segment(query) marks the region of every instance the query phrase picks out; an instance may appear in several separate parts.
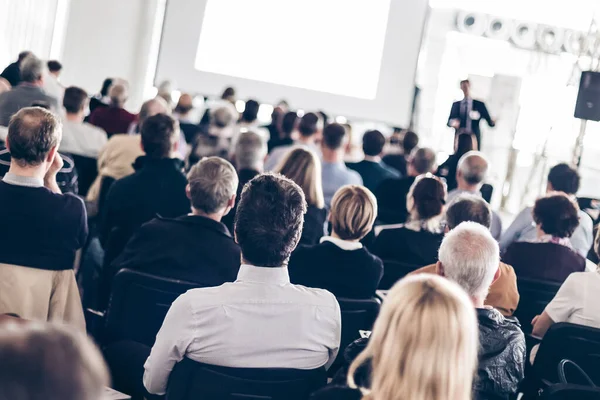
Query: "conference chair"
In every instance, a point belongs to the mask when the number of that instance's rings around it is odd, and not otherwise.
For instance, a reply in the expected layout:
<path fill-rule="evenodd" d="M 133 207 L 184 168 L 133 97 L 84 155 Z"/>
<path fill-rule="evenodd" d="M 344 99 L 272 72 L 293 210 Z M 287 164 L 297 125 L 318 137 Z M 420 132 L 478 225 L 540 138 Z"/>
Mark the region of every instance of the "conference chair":
<path fill-rule="evenodd" d="M 485 183 L 481 186 L 480 191 L 482 197 L 486 202 L 491 203 L 492 195 L 493 195 L 494 187 L 489 184 Z"/>
<path fill-rule="evenodd" d="M 79 178 L 79 195 L 84 198 L 87 194 L 89 189 L 95 180 L 98 174 L 97 161 L 95 158 L 87 157 L 79 155 L 71 155 L 74 161 L 75 165 Z"/>
<path fill-rule="evenodd" d="M 104 344 L 125 340 L 131 340 L 151 347 L 169 309 L 174 300 L 186 291 L 201 286 L 194 283 L 156 276 L 142 272 L 128 269 L 123 269 L 116 274 L 113 281 L 111 296 L 105 319 Z"/>
<path fill-rule="evenodd" d="M 384 273 L 379 285 L 378 289 L 383 290 L 389 290 L 396 282 L 404 277 L 410 273 L 422 267 L 422 266 L 413 265 L 396 261 L 390 260 L 384 260 Z"/>
<path fill-rule="evenodd" d="M 198 399 L 213 400 L 249 400 L 253 399 L 270 400 L 307 400 L 311 393 L 324 386 L 327 382 L 326 372 L 323 367 L 313 370 L 302 370 L 282 368 L 271 368 L 267 369 L 255 368 L 233 368 L 209 365 L 200 363 L 185 358 L 176 365 L 170 376 L 167 389 L 166 400 L 194 400 Z"/>
<path fill-rule="evenodd" d="M 531 333 L 532 329 L 531 322 L 536 315 L 540 315 L 548 304 L 554 297 L 562 284 L 556 282 L 546 281 L 517 277 L 517 283 L 520 300 L 516 310 L 514 316 L 518 318 L 524 333 Z"/>
<path fill-rule="evenodd" d="M 544 391 L 540 397 L 540 399 L 549 400 L 600 400 L 600 389 L 594 387 L 565 384 L 559 384 L 551 387 Z"/>

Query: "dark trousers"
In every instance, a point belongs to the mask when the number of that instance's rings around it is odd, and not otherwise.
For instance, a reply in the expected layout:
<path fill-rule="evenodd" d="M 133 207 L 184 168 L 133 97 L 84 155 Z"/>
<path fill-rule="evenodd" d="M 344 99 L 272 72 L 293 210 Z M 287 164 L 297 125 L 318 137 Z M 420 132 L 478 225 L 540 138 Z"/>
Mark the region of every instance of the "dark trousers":
<path fill-rule="evenodd" d="M 481 151 L 481 133 L 479 132 L 477 133 L 471 133 L 475 138 L 477 142 L 477 150 Z M 468 132 L 459 130 L 456 130 L 455 133 L 455 147 L 456 149 L 457 139 L 458 141 L 458 136 L 464 134 L 469 134 Z"/>

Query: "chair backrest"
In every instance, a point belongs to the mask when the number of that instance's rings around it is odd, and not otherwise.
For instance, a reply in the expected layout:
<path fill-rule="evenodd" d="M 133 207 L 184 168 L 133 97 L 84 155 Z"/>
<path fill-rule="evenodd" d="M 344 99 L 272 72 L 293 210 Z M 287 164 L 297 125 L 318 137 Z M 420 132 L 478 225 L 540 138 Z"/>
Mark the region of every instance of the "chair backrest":
<path fill-rule="evenodd" d="M 517 280 L 518 291 L 520 296 L 520 301 L 514 314 L 518 319 L 522 326 L 522 330 L 526 333 L 531 333 L 532 329 L 531 322 L 534 317 L 541 314 L 552 299 L 553 299 L 561 285 L 560 283 L 554 282 L 522 278 L 518 277 Z"/>
<path fill-rule="evenodd" d="M 195 362 L 186 358 L 176 365 L 170 376 L 165 400 L 194 400 L 198 399 L 213 400 L 237 400 L 241 399 L 282 400 L 307 400 L 311 393 L 324 386 L 327 381 L 325 369 L 321 367 L 315 370 L 275 369 L 243 368 L 232 368 L 209 365 Z"/>
<path fill-rule="evenodd" d="M 600 389 L 587 386 L 572 385 L 566 384 L 560 384 L 558 385 L 554 385 L 545 390 L 540 398 L 547 400 L 600 400 Z"/>
<path fill-rule="evenodd" d="M 105 343 L 122 340 L 132 340 L 149 346 L 153 345 L 157 334 L 171 305 L 175 299 L 188 290 L 199 287 L 199 284 L 161 277 L 133 270 L 123 269 L 116 274 L 112 286 L 112 291 L 106 317 L 105 336 Z"/>
<path fill-rule="evenodd" d="M 379 285 L 378 289 L 383 290 L 389 290 L 396 282 L 404 277 L 408 274 L 424 266 L 413 265 L 391 260 L 384 260 L 384 273 Z"/>
<path fill-rule="evenodd" d="M 72 155 L 79 177 L 79 195 L 83 197 L 87 195 L 89 189 L 95 180 L 98 174 L 97 161 L 95 158 L 87 157 L 79 155 Z"/>
<path fill-rule="evenodd" d="M 533 373 L 541 380 L 553 383 L 559 382 L 558 375 L 558 366 L 561 361 L 565 359 L 571 360 L 579 366 L 592 380 L 596 385 L 600 385 L 600 370 L 598 367 L 600 364 L 600 329 L 593 328 L 569 323 L 557 323 L 552 326 L 544 336 L 536 356 L 533 366 Z"/>

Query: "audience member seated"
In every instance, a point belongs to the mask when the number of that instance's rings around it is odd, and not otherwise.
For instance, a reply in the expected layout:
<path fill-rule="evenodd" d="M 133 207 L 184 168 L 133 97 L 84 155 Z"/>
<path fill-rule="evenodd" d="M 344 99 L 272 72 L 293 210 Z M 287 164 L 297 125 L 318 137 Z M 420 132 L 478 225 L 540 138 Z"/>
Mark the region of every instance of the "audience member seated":
<path fill-rule="evenodd" d="M 292 145 L 294 142 L 292 135 L 296 132 L 299 118 L 296 112 L 292 111 L 287 112 L 284 114 L 275 114 L 276 107 L 272 116 L 272 122 L 269 127 L 270 133 L 270 137 L 268 145 L 269 151 L 270 153 L 274 148 Z M 278 121 L 274 120 L 273 118 L 278 118 Z M 274 136 L 277 132 L 278 136 Z"/>
<path fill-rule="evenodd" d="M 321 162 L 313 151 L 304 147 L 300 147 L 289 151 L 282 161 L 281 165 L 275 170 L 293 181 L 302 188 L 308 205 L 304 220 L 302 235 L 300 241 L 300 245 L 313 245 L 317 244 L 325 232 L 325 223 L 327 216 L 327 211 L 325 207 L 321 178 Z"/>
<path fill-rule="evenodd" d="M 101 195 L 106 196 L 107 193 L 100 193 L 105 179 L 117 180 L 134 173 L 134 161 L 145 154 L 142 148 L 141 135 L 134 135 L 118 134 L 112 136 L 108 141 L 106 145 L 101 151 L 98 158 L 98 176 L 91 187 L 86 198 L 89 206 L 92 205 L 99 206 Z M 139 115 L 139 124 L 142 125 L 150 117 L 159 114 L 168 114 L 166 102 L 160 98 L 154 98 L 143 103 Z M 104 185 L 107 191 L 110 185 Z"/>
<path fill-rule="evenodd" d="M 438 250 L 444 235 L 444 229 L 442 225 L 443 210 L 446 199 L 446 193 L 445 184 L 438 178 L 432 175 L 424 175 L 416 179 L 410 189 L 407 198 L 407 205 L 410 212 L 409 221 L 405 224 L 381 226 L 376 229 L 376 233 L 381 229 L 373 245 L 373 253 L 385 260 L 392 260 L 419 267 L 437 262 Z"/>
<path fill-rule="evenodd" d="M 532 320 L 533 330 L 533 335 L 541 339 L 550 327 L 556 323 L 565 322 L 597 328 L 600 328 L 600 304 L 598 301 L 598 293 L 600 293 L 600 270 L 594 271 L 582 272 L 576 272 L 569 275 L 554 298 L 546 308 L 543 313 Z M 594 247 L 594 251 L 600 256 L 600 234 L 597 234 Z"/>
<path fill-rule="evenodd" d="M 51 60 L 47 62 L 47 67 L 48 73 L 45 77 L 43 89 L 46 94 L 50 96 L 55 98 L 59 103 L 62 102 L 63 97 L 65 88 L 62 86 L 58 80 L 62 69 L 62 65 L 59 61 L 55 60 Z"/>
<path fill-rule="evenodd" d="M 267 154 L 267 147 L 261 136 L 251 131 L 248 131 L 241 134 L 236 146 L 233 156 L 233 161 L 236 166 L 237 174 L 239 181 L 236 193 L 237 199 L 239 199 L 244 186 L 252 179 L 264 171 L 264 161 Z M 223 217 L 222 221 L 227 227 L 230 232 L 233 232 L 235 215 L 237 208 L 237 202 L 231 211 Z"/>
<path fill-rule="evenodd" d="M 501 251 L 505 251 L 512 242 L 522 242 L 535 241 L 537 238 L 537 231 L 533 220 L 532 207 L 526 207 L 517 216 L 513 222 L 504 233 L 500 241 Z M 567 164 L 558 164 L 551 169 L 548 175 L 547 192 L 551 192 L 555 191 L 562 192 L 570 196 L 572 200 L 576 201 L 576 194 L 579 189 L 580 183 L 580 177 L 578 171 Z M 579 225 L 573 233 L 570 240 L 574 250 L 585 258 L 593 245 L 593 223 L 591 217 L 582 210 L 578 210 Z"/>
<path fill-rule="evenodd" d="M 323 139 L 321 143 L 322 161 L 322 180 L 325 203 L 326 207 L 330 206 L 332 198 L 339 188 L 347 184 L 362 185 L 363 182 L 360 174 L 346 167 L 343 160 L 347 141 L 346 132 L 345 128 L 341 124 L 333 123 L 326 126 L 323 130 Z"/>
<path fill-rule="evenodd" d="M 108 96 L 108 92 L 113 82 L 113 78 L 106 78 L 103 82 L 100 92 L 94 96 L 90 98 L 89 107 L 90 114 L 97 108 L 104 108 L 109 107 L 110 102 L 110 98 Z M 87 118 L 89 120 L 89 114 Z"/>
<path fill-rule="evenodd" d="M 55 113 L 58 109 L 58 104 L 56 99 L 46 94 L 42 88 L 44 84 L 46 67 L 43 62 L 34 55 L 32 53 L 21 61 L 20 66 L 21 80 L 18 86 L 14 86 L 11 90 L 0 94 L 0 126 L 8 126 L 12 116 L 22 108 L 31 106 L 37 102 L 44 103 Z"/>
<path fill-rule="evenodd" d="M 0 335 L 0 400 L 98 400 L 105 397 L 105 388 L 109 383 L 109 375 L 102 356 L 94 344 L 83 333 L 75 332 L 59 325 L 41 325 L 30 323 L 28 324 L 3 326 Z"/>
<path fill-rule="evenodd" d="M 134 165 L 136 172 L 113 183 L 107 195 L 105 209 L 101 210 L 103 218 L 101 225 L 100 238 L 106 249 L 115 251 L 105 254 L 105 265 L 109 265 L 123 248 L 127 241 L 138 228 L 158 215 L 162 217 L 173 218 L 190 213 L 190 205 L 185 189 L 187 184 L 181 160 L 172 157 L 177 151 L 179 135 L 178 123 L 171 117 L 163 114 L 158 114 L 145 120 L 141 133 L 141 142 L 145 155 L 137 158 Z"/>
<path fill-rule="evenodd" d="M 470 194 L 481 197 L 482 196 L 480 190 L 487 175 L 489 165 L 485 156 L 480 151 L 471 151 L 463 155 L 455 168 L 456 172 L 455 181 L 457 185 L 455 189 L 449 191 L 447 202 L 450 203 L 456 198 L 464 194 Z M 498 241 L 502 233 L 502 223 L 500 217 L 492 210 L 492 221 L 490 229 L 493 237 Z"/>
<path fill-rule="evenodd" d="M 454 154 L 450 155 L 447 160 L 438 167 L 438 176 L 443 177 L 446 181 L 448 187 L 448 191 L 452 191 L 456 189 L 458 184 L 457 175 L 459 161 L 467 153 L 477 149 L 477 146 L 475 136 L 471 134 L 463 134 L 456 135 L 455 140 L 455 150 Z"/>
<path fill-rule="evenodd" d="M 418 135 L 411 131 L 406 131 L 402 139 L 400 151 L 389 151 L 382 159 L 384 163 L 398 171 L 401 177 L 407 176 L 407 167 L 410 155 L 417 146 L 419 141 Z M 394 140 L 390 139 L 390 148 L 395 145 Z"/>
<path fill-rule="evenodd" d="M 191 202 L 192 213 L 175 218 L 167 218 L 159 217 L 143 225 L 131 239 L 122 253 L 112 265 L 112 275 L 123 268 L 134 269 L 160 276 L 197 283 L 202 286 L 217 286 L 227 282 L 233 282 L 237 275 L 240 263 L 240 250 L 227 229 L 220 221 L 234 206 L 238 180 L 234 167 L 229 162 L 216 157 L 203 159 L 191 169 L 188 175 L 188 183 L 186 193 Z"/>
<path fill-rule="evenodd" d="M 17 61 L 10 64 L 0 73 L 0 77 L 5 78 L 12 87 L 16 87 L 21 81 L 21 63 L 29 56 L 33 54 L 29 51 L 23 51 L 19 53 Z"/>
<path fill-rule="evenodd" d="M 529 242 L 515 242 L 510 245 L 502 257 L 504 261 L 513 266 L 518 277 L 559 282 L 563 282 L 571 273 L 584 271 L 586 267 L 586 260 L 573 249 L 569 239 L 579 224 L 578 207 L 567 195 L 559 192 L 553 192 L 537 200 L 533 209 L 533 218 L 535 222 L 537 233 L 537 240 Z"/>
<path fill-rule="evenodd" d="M 181 131 L 184 136 L 186 143 L 192 144 L 195 138 L 199 131 L 199 126 L 191 121 L 190 116 L 191 112 L 194 108 L 193 103 L 193 97 L 189 94 L 185 93 L 180 96 L 177 104 L 174 110 L 174 114 L 175 114 L 179 123 Z"/>
<path fill-rule="evenodd" d="M 193 143 L 191 152 L 188 160 L 193 164 L 204 157 L 217 156 L 224 158 L 228 158 L 229 154 L 235 152 L 235 146 L 231 147 L 232 141 L 232 137 L 235 132 L 235 116 L 230 107 L 220 107 L 210 111 L 210 122 L 206 134 L 197 135 Z"/>
<path fill-rule="evenodd" d="M 375 197 L 369 190 L 361 186 L 347 185 L 338 190 L 332 201 L 330 220 L 332 227 L 332 235 L 321 238 L 320 244 L 308 247 L 300 247 L 292 254 L 289 264 L 290 279 L 294 283 L 309 287 L 325 289 L 329 291 L 339 298 L 369 298 L 373 297 L 383 274 L 383 263 L 379 258 L 371 254 L 359 241 L 371 231 L 377 212 L 377 206 Z"/>
<path fill-rule="evenodd" d="M 262 137 L 265 142 L 268 142 L 269 138 L 269 133 L 267 129 L 261 127 L 258 118 L 258 113 L 260 108 L 260 104 L 255 100 L 251 99 L 246 101 L 244 110 L 240 116 L 240 120 L 237 125 L 233 135 L 233 142 L 234 146 L 239 136 L 243 131 L 251 130 L 258 134 Z"/>
<path fill-rule="evenodd" d="M 294 145 L 302 145 L 312 150 L 317 154 L 320 154 L 320 149 L 317 144 L 318 137 L 321 136 L 322 128 L 322 123 L 320 120 L 318 115 L 314 113 L 306 113 L 301 118 L 297 128 L 298 137 L 295 143 L 284 146 L 280 146 L 274 149 L 269 155 L 265 163 L 265 171 L 273 171 L 280 163 L 283 158 L 291 149 Z"/>
<path fill-rule="evenodd" d="M 291 284 L 286 266 L 289 257 L 300 239 L 306 205 L 302 189 L 290 180 L 279 175 L 265 174 L 250 181 L 243 190 L 236 215 L 235 236 L 242 252 L 242 264 L 236 281 L 214 288 L 193 289 L 178 298 L 171 307 L 145 365 L 144 384 L 149 393 L 161 395 L 165 393 L 170 373 L 176 363 L 185 358 L 208 364 L 241 368 L 287 368 L 311 370 L 332 364 L 338 352 L 341 333 L 340 309 L 335 297 L 329 292 L 319 289 L 311 289 Z"/>
<path fill-rule="evenodd" d="M 127 133 L 130 127 L 136 120 L 137 116 L 124 109 L 124 105 L 128 98 L 128 86 L 126 82 L 118 82 L 112 84 L 107 95 L 110 99 L 109 107 L 103 107 L 97 108 L 90 114 L 89 121 L 92 124 L 104 130 L 107 134 L 109 138 L 115 134 Z"/>
<path fill-rule="evenodd" d="M 394 178 L 400 178 L 400 174 L 385 164 L 381 159 L 382 152 L 385 145 L 385 138 L 381 132 L 376 130 L 368 131 L 363 135 L 362 144 L 364 155 L 364 159 L 357 163 L 348 163 L 347 166 L 351 169 L 357 171 L 361 176 L 365 187 L 371 191 L 375 190 L 383 180 Z"/>
<path fill-rule="evenodd" d="M 82 200 L 71 194 L 62 194 L 55 178 L 63 163 L 57 151 L 61 138 L 61 124 L 52 113 L 41 108 L 24 108 L 11 119 L 7 141 L 7 145 L 11 155 L 11 167 L 0 183 L 0 217 L 5 227 L 0 234 L 0 313 L 14 313 L 26 319 L 65 321 L 84 331 L 85 325 L 81 303 L 73 272 L 76 252 L 84 246 L 88 232 L 86 211 Z"/>
<path fill-rule="evenodd" d="M 369 393 L 369 399 L 386 400 L 410 399 L 445 400 L 472 400 L 472 389 L 477 361 L 478 343 L 477 322 L 473 312 L 473 305 L 462 289 L 450 281 L 431 275 L 422 275 L 401 280 L 388 293 L 369 339 L 361 339 L 357 346 L 364 352 L 353 354 L 355 358 L 340 384 L 346 384 L 350 387 L 331 386 L 314 393 L 310 400 L 364 400 L 361 390 Z"/>
<path fill-rule="evenodd" d="M 453 229 L 463 222 L 472 221 L 480 224 L 489 229 L 492 223 L 492 213 L 490 209 L 489 204 L 478 195 L 462 194 L 453 200 L 446 211 L 446 233 Z M 500 262 L 498 272 L 498 277 L 492 284 L 485 300 L 485 305 L 498 309 L 505 316 L 512 316 L 519 302 L 519 295 L 516 277 L 514 270 L 511 266 Z M 410 274 L 429 273 L 439 274 L 435 263 L 415 271 Z"/>
<path fill-rule="evenodd" d="M 390 179 L 383 181 L 375 191 L 375 195 L 378 201 L 379 211 L 379 220 L 383 223 L 388 224 L 403 223 L 407 220 L 409 213 L 407 206 L 407 196 L 411 187 L 414 183 L 417 176 L 428 173 L 434 173 L 436 169 L 436 156 L 434 150 L 427 148 L 420 148 L 413 153 L 410 157 L 407 169 L 407 176 L 400 179 Z"/>
<path fill-rule="evenodd" d="M 85 122 L 83 123 L 88 102 L 88 95 L 83 89 L 76 87 L 69 87 L 64 91 L 63 104 L 66 113 L 63 122 L 63 138 L 61 144 L 61 150 L 72 154 L 92 158 L 98 158 L 99 152 L 107 144 L 107 134 L 103 130 Z"/>

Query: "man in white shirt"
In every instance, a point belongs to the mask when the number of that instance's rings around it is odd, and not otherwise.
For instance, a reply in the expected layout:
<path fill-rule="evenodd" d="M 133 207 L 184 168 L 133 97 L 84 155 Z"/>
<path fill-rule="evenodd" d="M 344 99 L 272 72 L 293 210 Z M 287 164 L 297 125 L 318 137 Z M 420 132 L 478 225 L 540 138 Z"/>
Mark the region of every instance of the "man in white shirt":
<path fill-rule="evenodd" d="M 65 114 L 63 124 L 63 139 L 61 145 L 61 151 L 90 158 L 97 158 L 101 149 L 107 144 L 107 135 L 105 131 L 84 121 L 85 113 L 88 103 L 88 95 L 83 89 L 76 87 L 70 87 L 65 90 L 63 101 L 63 105 L 65 109 Z"/>
<path fill-rule="evenodd" d="M 341 332 L 341 316 L 339 306 L 334 296 L 328 291 L 290 284 L 287 263 L 301 236 L 306 204 L 302 189 L 290 180 L 280 175 L 264 174 L 253 179 L 244 187 L 236 215 L 235 236 L 242 252 L 242 264 L 236 281 L 217 287 L 190 290 L 175 301 L 168 312 L 150 355 L 145 364 L 144 385 L 149 393 L 160 395 L 165 393 L 169 376 L 175 364 L 185 358 L 212 365 L 242 368 L 289 368 L 310 370 L 333 364 L 339 349 Z"/>

